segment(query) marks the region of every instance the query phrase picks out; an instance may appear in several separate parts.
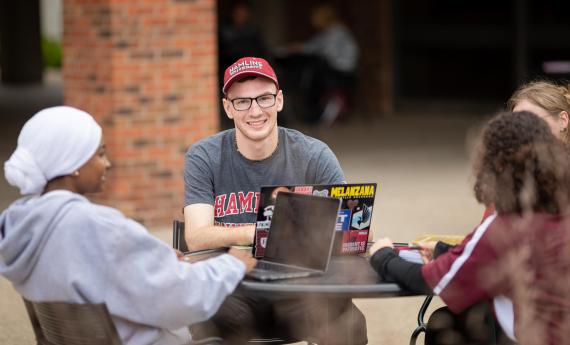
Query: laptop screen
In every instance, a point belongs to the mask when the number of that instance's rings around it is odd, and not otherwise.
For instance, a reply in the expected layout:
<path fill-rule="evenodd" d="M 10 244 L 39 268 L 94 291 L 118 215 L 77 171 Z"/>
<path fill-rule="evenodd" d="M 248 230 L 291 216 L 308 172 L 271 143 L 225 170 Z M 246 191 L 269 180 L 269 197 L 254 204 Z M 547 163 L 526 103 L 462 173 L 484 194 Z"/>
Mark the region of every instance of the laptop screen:
<path fill-rule="evenodd" d="M 292 265 L 318 270 L 325 270 L 331 253 L 335 228 L 340 202 L 338 198 L 323 197 L 293 193 L 282 192 L 277 195 L 275 207 L 270 227 L 270 232 L 267 242 L 264 259 L 268 261 Z"/>

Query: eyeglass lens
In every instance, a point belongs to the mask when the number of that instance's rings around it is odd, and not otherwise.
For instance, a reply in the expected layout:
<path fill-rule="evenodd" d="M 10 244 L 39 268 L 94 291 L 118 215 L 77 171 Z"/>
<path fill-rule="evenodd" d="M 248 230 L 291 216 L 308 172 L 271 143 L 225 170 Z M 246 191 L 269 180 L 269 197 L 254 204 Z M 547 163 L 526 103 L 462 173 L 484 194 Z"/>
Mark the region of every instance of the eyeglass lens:
<path fill-rule="evenodd" d="M 266 94 L 268 95 L 263 95 L 253 98 L 238 98 L 231 100 L 232 104 L 236 110 L 248 110 L 251 106 L 254 98 L 258 106 L 262 108 L 266 108 L 270 107 L 274 105 L 276 100 L 276 95 L 272 94 Z"/>

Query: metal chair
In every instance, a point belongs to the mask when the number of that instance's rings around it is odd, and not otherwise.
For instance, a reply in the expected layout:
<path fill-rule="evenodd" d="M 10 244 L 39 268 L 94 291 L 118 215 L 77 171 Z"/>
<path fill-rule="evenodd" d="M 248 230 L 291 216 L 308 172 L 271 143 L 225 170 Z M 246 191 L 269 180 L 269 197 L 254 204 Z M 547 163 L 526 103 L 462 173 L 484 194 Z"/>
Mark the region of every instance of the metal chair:
<path fill-rule="evenodd" d="M 434 296 L 427 296 L 421 306 L 418 312 L 418 317 L 417 319 L 418 325 L 412 334 L 410 341 L 410 345 L 416 345 L 417 338 L 423 331 L 425 334 L 427 327 L 427 322 L 424 322 L 425 314 Z M 459 244 L 463 240 L 464 236 L 462 235 L 447 235 L 425 234 L 415 239 L 414 242 L 418 242 L 436 240 L 443 241 L 450 244 Z"/>
<path fill-rule="evenodd" d="M 433 297 L 433 296 L 430 295 L 425 298 L 418 312 L 418 316 L 417 319 L 418 325 L 414 331 L 413 332 L 410 341 L 409 345 L 415 345 L 417 341 L 418 336 L 423 332 L 425 333 L 427 328 L 427 324 L 424 320 L 426 311 L 430 304 Z"/>
<path fill-rule="evenodd" d="M 434 297 L 430 295 L 425 298 L 418 312 L 417 321 L 418 325 L 412 333 L 409 345 L 415 345 L 417 341 L 418 336 L 423 332 L 425 333 L 427 328 L 427 322 L 424 322 L 425 314 L 433 298 Z M 367 248 L 370 248 L 374 243 L 374 241 L 368 241 Z"/>
<path fill-rule="evenodd" d="M 36 338 L 37 345 L 123 345 L 105 304 L 80 304 L 61 302 L 33 302 L 23 298 Z M 222 339 L 214 337 L 190 342 L 186 345 L 207 345 L 222 344 Z"/>
<path fill-rule="evenodd" d="M 185 225 L 184 221 L 174 220 L 173 223 L 173 247 L 178 250 L 182 252 L 187 253 L 187 255 L 193 255 L 193 252 L 188 252 L 188 248 L 187 244 L 185 240 Z M 264 345 L 262 344 L 282 345 L 294 343 L 301 340 L 289 339 L 284 339 L 277 337 L 272 337 L 270 338 L 254 338 L 247 341 L 251 344 L 257 344 Z M 201 250 L 196 252 L 196 254 L 202 254 L 206 251 Z"/>
<path fill-rule="evenodd" d="M 174 248 L 184 253 L 184 252 L 188 252 L 188 249 L 187 244 L 185 238 L 185 224 L 183 221 L 175 220 L 173 222 L 173 248 Z"/>

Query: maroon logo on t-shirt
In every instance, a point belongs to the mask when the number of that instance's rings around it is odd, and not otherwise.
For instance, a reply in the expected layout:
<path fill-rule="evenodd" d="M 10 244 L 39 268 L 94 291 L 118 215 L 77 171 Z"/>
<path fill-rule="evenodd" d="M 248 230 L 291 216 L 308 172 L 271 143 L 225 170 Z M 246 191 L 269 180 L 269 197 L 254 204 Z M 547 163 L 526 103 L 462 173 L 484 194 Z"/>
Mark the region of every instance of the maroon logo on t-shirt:
<path fill-rule="evenodd" d="M 257 213 L 259 201 L 259 192 L 254 192 L 250 191 L 246 193 L 239 191 L 238 193 L 220 194 L 215 197 L 214 210 L 214 216 L 217 218 L 223 217 L 229 215 L 235 215 L 243 213 Z"/>

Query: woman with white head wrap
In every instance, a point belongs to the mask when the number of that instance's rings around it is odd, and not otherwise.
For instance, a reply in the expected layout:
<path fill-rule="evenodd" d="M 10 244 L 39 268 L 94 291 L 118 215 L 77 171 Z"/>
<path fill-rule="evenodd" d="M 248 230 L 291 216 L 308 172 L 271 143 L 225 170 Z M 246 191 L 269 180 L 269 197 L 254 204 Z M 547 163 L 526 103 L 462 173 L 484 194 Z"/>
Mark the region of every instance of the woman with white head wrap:
<path fill-rule="evenodd" d="M 41 194 L 47 182 L 55 178 L 70 175 L 75 172 L 87 162 L 95 153 L 101 144 L 102 134 L 101 128 L 89 114 L 81 110 L 66 106 L 59 106 L 42 110 L 32 117 L 24 126 L 18 138 L 18 145 L 11 157 L 4 165 L 6 179 L 12 185 L 18 187 L 22 195 Z"/>
<path fill-rule="evenodd" d="M 191 265 L 178 259 L 171 247 L 150 235 L 143 226 L 126 217 L 116 209 L 92 203 L 82 194 L 101 190 L 106 170 L 111 166 L 106 155 L 101 128 L 89 113 L 70 107 L 54 107 L 40 111 L 27 122 L 20 133 L 16 150 L 4 165 L 6 179 L 26 196 L 16 201 L 0 214 L 0 274 L 12 282 L 15 289 L 25 298 L 36 301 L 64 301 L 76 303 L 106 303 L 124 344 L 182 344 L 190 339 L 187 326 L 211 317 L 256 261 L 247 254 L 234 250 L 220 256 Z"/>

